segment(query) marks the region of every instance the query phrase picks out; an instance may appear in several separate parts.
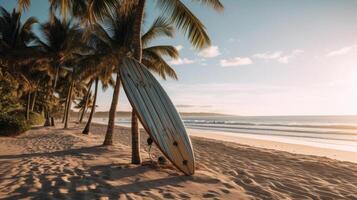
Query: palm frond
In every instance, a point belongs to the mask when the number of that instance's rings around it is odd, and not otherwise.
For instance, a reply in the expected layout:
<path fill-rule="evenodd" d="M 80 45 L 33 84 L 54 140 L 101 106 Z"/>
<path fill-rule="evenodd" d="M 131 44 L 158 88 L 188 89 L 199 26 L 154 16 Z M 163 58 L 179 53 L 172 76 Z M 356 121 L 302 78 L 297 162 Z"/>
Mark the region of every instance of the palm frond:
<path fill-rule="evenodd" d="M 160 55 L 153 51 L 150 51 L 146 52 L 142 60 L 142 63 L 150 70 L 156 73 L 165 80 L 166 80 L 166 76 L 168 76 L 176 80 L 178 79 L 177 75 L 175 71 Z"/>
<path fill-rule="evenodd" d="M 209 6 L 211 7 L 217 11 L 221 12 L 222 11 L 224 10 L 224 6 L 223 5 L 220 1 L 221 0 L 192 0 L 192 1 L 201 3 L 202 4 L 206 4 L 204 5 Z"/>
<path fill-rule="evenodd" d="M 88 6 L 89 20 L 92 24 L 93 23 L 97 21 L 101 21 L 107 16 L 111 14 L 116 8 L 118 1 L 119 0 L 91 0 L 93 1 L 88 1 L 90 2 Z"/>
<path fill-rule="evenodd" d="M 176 24 L 177 28 L 183 31 L 190 41 L 194 47 L 198 49 L 202 49 L 210 45 L 211 43 L 205 27 L 199 19 L 179 0 L 157 0 L 158 5 L 164 9 L 164 13 L 170 17 L 172 23 Z"/>
<path fill-rule="evenodd" d="M 21 13 L 23 10 L 28 10 L 31 4 L 31 0 L 18 0 L 18 9 Z"/>
<path fill-rule="evenodd" d="M 171 25 L 166 19 L 162 17 L 158 17 L 153 23 L 146 33 L 143 34 L 141 38 L 142 40 L 143 46 L 147 46 L 149 42 L 150 42 L 154 39 L 161 36 L 173 37 L 174 35 L 174 29 Z"/>
<path fill-rule="evenodd" d="M 174 47 L 169 45 L 159 45 L 157 46 L 148 47 L 144 49 L 143 50 L 143 54 L 145 57 L 145 53 L 148 52 L 154 52 L 159 55 L 164 56 L 168 56 L 174 59 L 178 59 L 179 58 L 179 54 L 178 50 Z"/>
<path fill-rule="evenodd" d="M 92 24 L 84 33 L 83 38 L 88 44 L 90 46 L 94 48 L 98 51 L 112 48 L 111 44 L 112 45 L 113 44 L 112 39 L 104 27 L 99 24 Z"/>

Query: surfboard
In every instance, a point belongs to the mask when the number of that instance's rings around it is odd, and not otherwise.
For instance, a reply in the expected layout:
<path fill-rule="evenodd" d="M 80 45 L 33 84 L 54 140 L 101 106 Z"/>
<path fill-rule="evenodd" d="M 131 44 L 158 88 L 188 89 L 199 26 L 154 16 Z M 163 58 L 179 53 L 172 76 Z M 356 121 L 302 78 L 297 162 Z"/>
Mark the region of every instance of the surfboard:
<path fill-rule="evenodd" d="M 125 58 L 119 70 L 123 87 L 129 101 L 136 112 L 140 121 L 145 129 L 164 155 L 180 170 L 187 175 L 191 175 L 194 174 L 195 168 L 195 161 L 193 147 L 182 120 L 171 100 L 160 84 L 147 68 L 136 60 L 129 58 Z"/>

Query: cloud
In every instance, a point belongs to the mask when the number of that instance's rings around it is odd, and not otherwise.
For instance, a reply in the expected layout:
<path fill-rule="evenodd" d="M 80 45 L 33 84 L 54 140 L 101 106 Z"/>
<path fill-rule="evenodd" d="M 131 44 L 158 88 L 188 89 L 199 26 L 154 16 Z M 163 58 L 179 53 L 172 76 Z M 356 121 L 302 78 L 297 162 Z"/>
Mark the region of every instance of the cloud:
<path fill-rule="evenodd" d="M 285 63 L 285 64 L 290 62 L 291 60 L 292 59 L 303 53 L 304 51 L 297 49 L 289 53 L 285 53 L 281 51 L 270 52 L 260 53 L 253 55 L 253 57 L 266 60 L 274 60 L 281 63 Z"/>
<path fill-rule="evenodd" d="M 179 104 L 175 106 L 178 108 L 191 108 L 196 106 L 193 105 Z"/>
<path fill-rule="evenodd" d="M 174 47 L 178 50 L 176 51 L 181 51 L 184 47 L 182 45 L 178 45 Z"/>
<path fill-rule="evenodd" d="M 195 60 L 191 60 L 187 58 L 177 58 L 179 59 L 174 59 L 169 62 L 169 64 L 174 65 L 182 65 L 195 63 Z"/>
<path fill-rule="evenodd" d="M 184 104 L 179 104 L 175 106 L 178 108 L 209 108 L 212 106 L 210 105 L 198 105 Z"/>
<path fill-rule="evenodd" d="M 216 57 L 221 54 L 219 50 L 219 47 L 217 46 L 212 46 L 208 47 L 204 49 L 198 53 L 199 56 L 207 58 L 211 58 Z"/>
<path fill-rule="evenodd" d="M 220 65 L 223 67 L 231 67 L 235 66 L 248 65 L 253 63 L 251 59 L 247 57 L 246 58 L 236 57 L 234 58 L 228 59 L 224 59 L 220 60 Z"/>
<path fill-rule="evenodd" d="M 354 50 L 355 49 L 357 49 L 357 45 L 352 45 L 354 46 L 350 46 L 344 47 L 340 49 L 332 51 L 325 55 L 328 57 L 336 56 L 340 55 L 344 55 Z"/>

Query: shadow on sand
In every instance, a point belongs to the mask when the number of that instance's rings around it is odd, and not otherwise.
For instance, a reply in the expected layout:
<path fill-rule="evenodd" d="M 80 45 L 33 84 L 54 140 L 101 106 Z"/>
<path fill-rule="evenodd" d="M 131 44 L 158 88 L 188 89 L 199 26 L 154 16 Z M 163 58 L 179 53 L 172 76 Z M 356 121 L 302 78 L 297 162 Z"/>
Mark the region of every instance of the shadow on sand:
<path fill-rule="evenodd" d="M 188 181 L 207 184 L 212 183 L 216 183 L 220 180 L 198 177 L 181 175 L 176 173 L 170 174 L 150 165 L 140 166 L 134 166 L 127 163 L 121 163 L 89 166 L 73 165 L 63 157 L 70 156 L 83 158 L 84 155 L 100 156 L 108 151 L 105 147 L 97 146 L 80 148 L 46 153 L 38 153 L 15 155 L 4 155 L 0 156 L 0 162 L 10 159 L 17 159 L 22 168 L 17 169 L 20 171 L 13 176 L 1 177 L 0 182 L 6 181 L 17 182 L 17 186 L 6 199 L 19 199 L 23 198 L 36 199 L 99 199 L 102 197 L 106 197 L 110 199 L 118 199 L 121 195 L 125 195 L 129 193 L 142 196 L 152 196 L 151 192 L 155 189 L 157 193 L 165 193 L 163 187 L 184 187 L 179 184 Z M 157 179 L 146 175 L 148 173 L 152 173 L 153 170 L 160 174 Z M 7 187 L 14 187 L 10 183 Z"/>
<path fill-rule="evenodd" d="M 100 155 L 108 151 L 106 148 L 106 147 L 99 145 L 101 146 L 83 147 L 81 148 L 64 150 L 51 152 L 35 153 L 22 154 L 14 155 L 0 155 L 0 160 L 3 159 L 10 159 L 27 158 L 43 156 L 64 156 L 68 155 L 73 156 L 81 156 L 81 154 L 91 154 L 95 153 L 95 155 Z"/>

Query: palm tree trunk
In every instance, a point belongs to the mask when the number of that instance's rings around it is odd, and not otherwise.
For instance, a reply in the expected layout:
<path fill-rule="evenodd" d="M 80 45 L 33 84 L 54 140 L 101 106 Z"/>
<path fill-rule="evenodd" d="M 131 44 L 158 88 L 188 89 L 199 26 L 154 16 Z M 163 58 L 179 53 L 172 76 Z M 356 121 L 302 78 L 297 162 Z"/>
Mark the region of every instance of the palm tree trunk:
<path fill-rule="evenodd" d="M 99 82 L 98 77 L 95 82 L 95 89 L 93 103 L 92 107 L 91 112 L 88 119 L 85 127 L 82 133 L 84 134 L 88 134 L 89 132 L 92 119 L 95 112 L 96 102 L 97 97 L 98 83 Z"/>
<path fill-rule="evenodd" d="M 27 98 L 26 114 L 26 120 L 30 120 L 30 111 L 31 97 L 31 92 L 29 92 Z"/>
<path fill-rule="evenodd" d="M 135 164 L 139 164 L 141 163 L 140 148 L 140 134 L 138 124 L 138 118 L 136 113 L 134 109 L 132 109 L 132 119 L 131 123 L 132 133 L 132 163 Z"/>
<path fill-rule="evenodd" d="M 73 86 L 73 82 L 72 80 L 70 87 L 68 99 L 68 103 L 66 111 L 65 122 L 64 127 L 65 129 L 68 128 L 69 114 L 71 108 L 72 98 L 71 100 L 72 96 Z"/>
<path fill-rule="evenodd" d="M 82 122 L 84 115 L 86 112 L 88 104 L 90 92 L 90 88 L 91 90 L 93 80 L 91 80 L 88 86 L 87 95 L 86 93 L 85 100 L 85 104 L 79 120 L 79 123 L 83 123 Z"/>
<path fill-rule="evenodd" d="M 34 111 L 34 109 L 36 101 L 37 95 L 37 91 L 35 91 L 33 97 L 31 107 L 31 111 Z"/>
<path fill-rule="evenodd" d="M 64 123 L 65 119 L 65 117 L 67 106 L 68 102 L 67 104 L 68 99 L 67 101 L 68 97 L 67 96 L 66 101 L 64 108 L 62 119 L 62 123 Z"/>
<path fill-rule="evenodd" d="M 143 21 L 144 11 L 146 0 L 139 0 L 136 16 L 133 27 L 134 32 L 133 33 L 134 58 L 141 62 L 142 58 L 142 46 L 141 33 L 141 29 Z M 140 149 L 140 135 L 137 116 L 134 109 L 132 111 L 132 125 L 131 129 L 132 143 L 132 163 L 135 164 L 140 164 L 141 162 Z"/>
<path fill-rule="evenodd" d="M 50 120 L 47 106 L 44 107 L 45 120 L 46 118 L 44 126 L 50 126 Z"/>
<path fill-rule="evenodd" d="M 57 66 L 55 77 L 53 89 L 55 90 L 56 88 L 58 78 L 59 70 L 59 68 L 61 67 Z"/>
<path fill-rule="evenodd" d="M 51 119 L 51 126 L 55 126 L 55 122 L 54 117 L 49 118 Z"/>
<path fill-rule="evenodd" d="M 139 0 L 137 11 L 133 27 L 133 38 L 132 42 L 134 49 L 134 58 L 141 62 L 142 56 L 142 46 L 141 33 L 141 29 L 143 21 L 145 4 L 146 0 Z"/>
<path fill-rule="evenodd" d="M 68 106 L 68 102 L 70 89 L 71 85 L 68 89 L 66 100 L 63 113 L 62 122 L 63 123 L 64 123 L 66 115 L 67 108 Z"/>
<path fill-rule="evenodd" d="M 108 123 L 107 130 L 104 142 L 103 141 L 103 145 L 112 145 L 113 143 L 112 139 L 113 135 L 115 119 L 116 110 L 119 97 L 120 87 L 120 76 L 118 72 L 117 74 L 115 87 L 114 89 L 112 101 L 109 113 L 109 118 Z"/>

